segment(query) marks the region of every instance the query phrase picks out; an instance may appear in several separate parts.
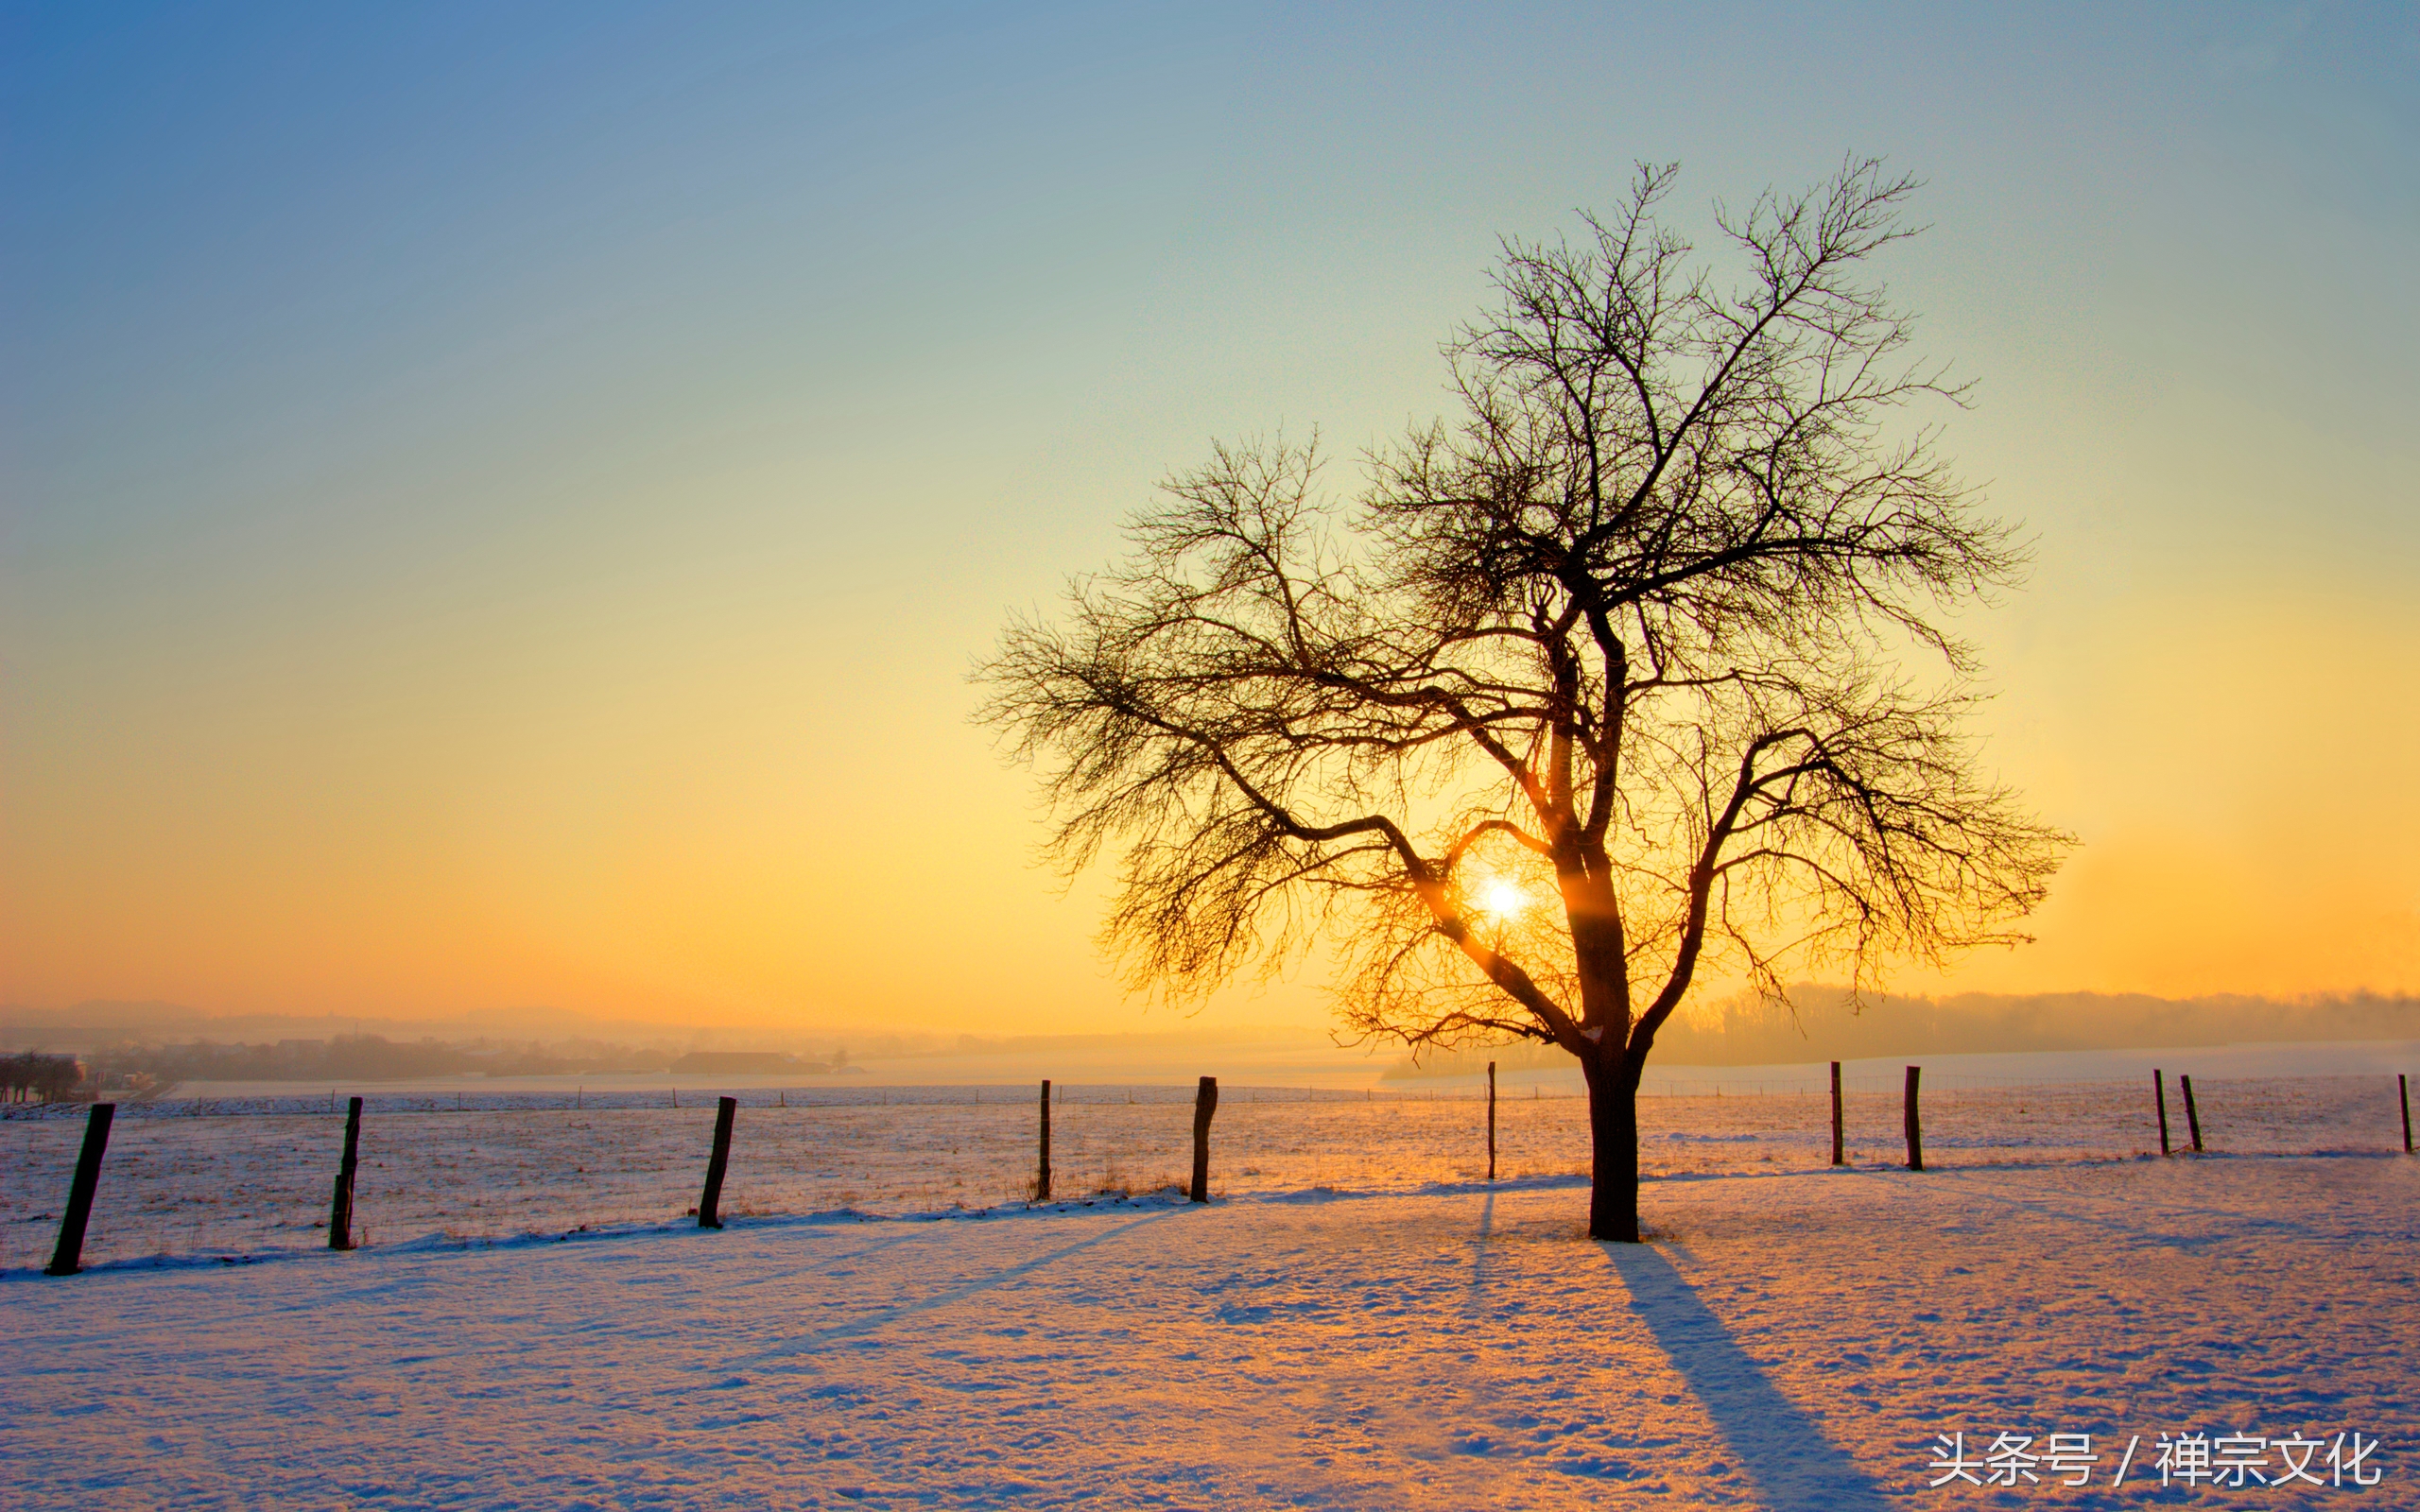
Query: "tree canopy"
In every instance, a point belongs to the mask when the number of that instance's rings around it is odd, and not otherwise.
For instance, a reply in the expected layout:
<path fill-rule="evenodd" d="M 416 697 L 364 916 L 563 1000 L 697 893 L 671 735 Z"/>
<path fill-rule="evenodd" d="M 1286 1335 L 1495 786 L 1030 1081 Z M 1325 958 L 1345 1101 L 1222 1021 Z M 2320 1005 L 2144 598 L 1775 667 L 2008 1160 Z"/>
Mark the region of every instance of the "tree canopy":
<path fill-rule="evenodd" d="M 2066 841 L 1981 769 L 1971 730 L 1978 658 L 1952 625 L 1957 610 L 2019 579 L 2023 545 L 1951 472 L 1918 404 L 1959 404 L 1964 391 L 1910 353 L 1911 327 L 1871 271 L 1875 255 L 1906 237 L 1912 181 L 1863 161 L 1811 190 L 1714 215 L 1737 276 L 1726 282 L 1661 216 L 1677 170 L 1642 167 L 1618 208 L 1567 240 L 1503 243 L 1495 304 L 1445 346 L 1460 412 L 1370 455 L 1357 498 L 1330 493 L 1316 441 L 1219 444 L 1130 523 L 1131 557 L 1072 585 L 1062 617 L 1014 620 L 979 675 L 992 689 L 984 713 L 1039 769 L 1054 805 L 1051 854 L 1071 872 L 1114 852 L 1120 881 L 1104 934 L 1134 984 L 1184 997 L 1330 939 L 1349 962 L 1340 1005 L 1354 1029 L 1422 1044 L 1512 1035 L 1553 1041 L 1631 1091 L 1657 1030 L 1713 963 L 1778 993 L 1788 969 L 1839 969 L 1864 982 L 1886 964 L 1999 939 L 2041 899 Z"/>

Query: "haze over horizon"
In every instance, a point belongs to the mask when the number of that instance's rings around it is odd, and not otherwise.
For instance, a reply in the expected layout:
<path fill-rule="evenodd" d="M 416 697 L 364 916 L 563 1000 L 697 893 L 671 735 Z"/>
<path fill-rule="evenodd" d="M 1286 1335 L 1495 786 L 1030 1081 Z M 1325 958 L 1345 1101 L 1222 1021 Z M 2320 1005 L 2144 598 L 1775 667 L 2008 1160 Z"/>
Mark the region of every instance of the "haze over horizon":
<path fill-rule="evenodd" d="M 2420 295 L 2404 266 L 2420 230 L 2420 15 L 2392 6 L 1956 13 L 1876 7 L 1856 26 L 1749 8 L 1577 17 L 1547 8 L 1030 9 L 925 5 L 883 11 L 427 7 L 394 12 L 9 9 L 0 26 L 0 991 L 13 1005 L 161 1000 L 216 1012 L 438 1019 L 540 1003 L 608 1020 L 771 1025 L 854 1022 L 1001 1036 L 1327 1022 L 1317 975 L 1229 991 L 1190 1021 L 1127 1001 L 1093 946 L 1100 889 L 1059 894 L 1040 868 L 1031 777 L 998 762 L 963 677 L 1006 617 L 1118 551 L 1117 522 L 1216 437 L 1321 430 L 1349 492 L 1360 452 L 1446 408 L 1437 345 L 1480 306 L 1498 235 L 1550 237 L 1618 193 L 1634 160 L 1681 161 L 1687 211 L 1810 181 L 1857 151 L 1921 175 L 1926 232 L 1888 263 L 1926 351 L 1979 385 L 1944 449 L 2039 545 L 2030 588 L 1962 621 L 1985 651 L 1992 765 L 2082 841 L 2024 946 L 1893 982 L 1906 992 L 2298 994 L 2420 990 L 2420 816 L 2394 802 L 2416 743 Z"/>

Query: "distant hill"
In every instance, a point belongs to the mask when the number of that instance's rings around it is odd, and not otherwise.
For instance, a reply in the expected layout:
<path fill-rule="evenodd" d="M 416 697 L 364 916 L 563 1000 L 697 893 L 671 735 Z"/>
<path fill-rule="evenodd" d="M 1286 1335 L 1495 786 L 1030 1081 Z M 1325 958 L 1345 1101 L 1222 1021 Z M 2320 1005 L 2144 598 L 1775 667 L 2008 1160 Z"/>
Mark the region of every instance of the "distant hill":
<path fill-rule="evenodd" d="M 2420 1039 L 2420 999 L 2399 995 L 2357 994 L 2290 1001 L 2231 994 L 2172 1001 L 2149 995 L 2081 993 L 2021 995 L 1961 994 L 1944 998 L 1872 994 L 1859 1008 L 1841 988 L 1809 986 L 1791 989 L 1794 1009 L 1751 997 L 1737 998 L 1711 1015 L 1674 1018 L 1658 1037 L 1651 1064 L 1710 1066 L 1792 1063 L 1923 1054 L 2008 1053 L 2179 1047 L 2267 1041 L 2328 1041 Z M 1383 1074 L 1391 1079 L 1471 1074 L 1494 1058 L 1505 1070 L 1568 1064 L 1569 1057 L 1557 1047 L 1521 1044 L 1422 1055 L 1416 1067 L 1408 1057 Z"/>

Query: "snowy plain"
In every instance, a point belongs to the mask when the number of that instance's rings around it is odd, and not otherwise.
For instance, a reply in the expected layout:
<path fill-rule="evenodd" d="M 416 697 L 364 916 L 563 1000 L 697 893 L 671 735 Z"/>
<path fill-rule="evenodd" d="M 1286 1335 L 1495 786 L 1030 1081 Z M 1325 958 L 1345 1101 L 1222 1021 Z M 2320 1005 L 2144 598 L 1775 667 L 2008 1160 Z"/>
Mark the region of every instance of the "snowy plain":
<path fill-rule="evenodd" d="M 1852 1096 L 1850 1168 L 1829 1170 L 1824 1099 L 1792 1093 L 1646 1098 L 1648 1246 L 1586 1242 L 1579 1104 L 1545 1096 L 1502 1105 L 1505 1181 L 1482 1182 L 1481 1104 L 1229 1095 L 1219 1111 L 1219 1200 L 1198 1209 L 1150 1189 L 1177 1169 L 1190 1120 L 1176 1089 L 1054 1106 L 1064 1202 L 1031 1209 L 1013 1199 L 1031 1161 L 1032 1102 L 743 1107 L 723 1231 L 688 1223 L 711 1108 L 384 1110 L 366 1124 L 362 1211 L 374 1243 L 350 1255 L 317 1248 L 337 1118 L 154 1110 L 120 1122 L 84 1276 L 39 1277 L 78 1121 L 6 1121 L 11 1243 L 0 1279 L 13 1354 L 0 1385 L 0 1502 L 31 1506 L 1910 1506 L 2420 1505 L 2412 1450 L 2420 1441 L 2420 1162 L 2400 1155 L 2391 1077 L 2196 1079 L 2210 1153 L 2159 1160 L 2146 1085 L 1967 1086 L 1927 1097 L 1927 1172 L 1898 1171 L 1896 1098 Z M 2152 1461 L 2161 1434 L 2372 1439 L 2376 1486 L 2161 1486 Z M 2091 1434 L 2091 1485 L 1934 1486 L 1937 1434 L 1959 1433 L 1977 1462 L 1997 1435 Z"/>

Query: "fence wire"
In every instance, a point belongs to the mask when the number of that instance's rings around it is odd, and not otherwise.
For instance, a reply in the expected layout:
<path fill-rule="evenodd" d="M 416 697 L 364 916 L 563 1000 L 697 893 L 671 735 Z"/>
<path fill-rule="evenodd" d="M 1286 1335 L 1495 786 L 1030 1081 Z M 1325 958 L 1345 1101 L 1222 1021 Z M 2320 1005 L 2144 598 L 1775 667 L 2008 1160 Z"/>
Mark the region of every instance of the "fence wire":
<path fill-rule="evenodd" d="M 695 1210 L 717 1108 L 711 1092 L 372 1095 L 366 1099 L 354 1233 L 367 1246 L 424 1239 L 479 1240 L 674 1221 Z M 1030 1198 L 1036 1164 L 1037 1089 L 997 1087 L 751 1090 L 743 1093 L 722 1208 L 725 1217 L 838 1212 L 892 1215 L 988 1209 Z M 235 1258 L 321 1246 L 345 1111 L 340 1096 L 126 1103 L 112 1133 L 85 1247 L 86 1263 L 170 1256 Z M 1214 1196 L 1338 1189 L 1388 1192 L 1486 1176 L 1484 1090 L 1451 1088 L 1358 1091 L 1225 1088 L 1212 1132 Z M 2005 1085 L 1970 1076 L 1923 1090 L 1924 1142 L 1928 1167 L 2133 1157 L 2159 1149 L 2151 1087 L 2136 1080 Z M 1829 1093 L 1729 1082 L 1719 1091 L 1643 1096 L 1639 1101 L 1641 1172 L 1647 1178 L 1818 1170 L 1829 1164 Z M 1079 1201 L 1178 1185 L 1190 1165 L 1191 1086 L 1055 1087 L 1051 1128 L 1055 1200 Z M 2395 1083 L 2388 1077 L 2196 1080 L 2204 1141 L 2214 1155 L 2400 1149 Z M 47 1259 L 81 1137 L 84 1108 L 63 1104 L 0 1110 L 0 1270 L 37 1267 Z M 1499 1177 L 1582 1175 L 1590 1164 L 1586 1103 L 1579 1096 L 1530 1087 L 1505 1092 L 1497 1109 Z M 1900 1087 L 1856 1077 L 1844 1091 L 1846 1155 L 1853 1167 L 1902 1161 Z M 2171 1075 L 2168 1105 L 2175 1148 L 2188 1148 L 2182 1103 Z"/>

